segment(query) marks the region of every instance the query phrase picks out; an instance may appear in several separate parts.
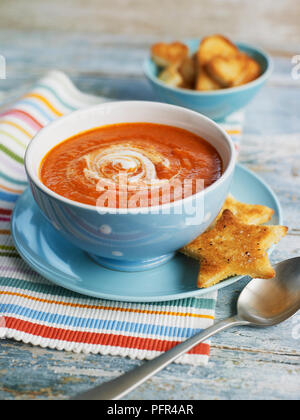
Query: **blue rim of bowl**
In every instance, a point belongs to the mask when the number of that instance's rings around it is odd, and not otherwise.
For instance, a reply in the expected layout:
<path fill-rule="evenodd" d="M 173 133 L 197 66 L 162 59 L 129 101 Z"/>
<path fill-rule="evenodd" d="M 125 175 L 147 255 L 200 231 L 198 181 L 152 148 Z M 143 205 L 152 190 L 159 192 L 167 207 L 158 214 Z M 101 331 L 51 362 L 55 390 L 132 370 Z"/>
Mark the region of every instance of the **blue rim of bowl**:
<path fill-rule="evenodd" d="M 262 74 L 262 75 L 253 81 L 238 87 L 220 89 L 211 91 L 198 91 L 180 88 L 172 87 L 162 82 L 155 76 L 148 71 L 148 63 L 153 61 L 150 55 L 144 60 L 143 67 L 144 74 L 154 83 L 159 85 L 170 91 L 180 93 L 184 93 L 196 96 L 202 97 L 207 95 L 212 96 L 225 95 L 223 94 L 229 93 L 240 92 L 256 86 L 267 81 L 273 72 L 274 66 L 273 61 L 269 54 L 260 48 L 255 47 L 249 44 L 240 42 L 236 42 L 236 45 L 239 47 L 251 50 L 263 56 L 266 61 L 267 65 L 266 70 Z M 199 39 L 191 39 L 183 41 L 188 43 L 197 41 Z M 199 43 L 202 42 L 200 38 Z M 155 63 L 153 64 L 157 67 Z"/>

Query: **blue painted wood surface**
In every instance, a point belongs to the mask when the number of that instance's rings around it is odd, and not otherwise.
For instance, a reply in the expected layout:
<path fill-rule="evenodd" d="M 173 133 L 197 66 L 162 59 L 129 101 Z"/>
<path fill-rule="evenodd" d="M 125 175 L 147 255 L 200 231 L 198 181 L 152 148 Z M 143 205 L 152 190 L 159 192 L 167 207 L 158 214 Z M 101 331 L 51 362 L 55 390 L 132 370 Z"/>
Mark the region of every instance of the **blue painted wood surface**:
<path fill-rule="evenodd" d="M 214 338 L 212 344 L 212 354 L 208 367 L 198 367 L 171 365 L 128 396 L 129 399 L 292 399 L 300 400 L 300 315 L 282 325 L 267 330 L 247 329 L 238 329 L 226 332 Z M 56 67 L 66 72 L 81 89 L 90 93 L 124 99 L 156 100 L 142 73 L 142 61 L 152 40 L 103 36 L 58 35 L 54 32 L 26 32 L 0 29 L 0 53 L 7 58 L 7 81 L 0 80 L 0 102 L 10 102 L 24 91 L 39 77 L 51 68 Z M 299 116 L 300 82 L 291 78 L 291 58 L 275 58 L 275 72 L 270 82 L 247 109 L 244 135 L 240 160 L 267 181 L 278 195 L 284 210 L 286 224 L 290 227 L 290 233 L 276 249 L 272 257 L 273 262 L 300 255 L 300 223 L 299 219 L 300 197 L 300 121 Z M 0 399 L 65 399 L 78 392 L 115 377 L 142 362 L 116 357 L 92 355 L 78 355 L 43 349 L 7 340 L 0 342 Z M 244 281 L 220 291 L 217 309 L 217 320 L 233 314 L 238 293 L 248 281 Z"/>

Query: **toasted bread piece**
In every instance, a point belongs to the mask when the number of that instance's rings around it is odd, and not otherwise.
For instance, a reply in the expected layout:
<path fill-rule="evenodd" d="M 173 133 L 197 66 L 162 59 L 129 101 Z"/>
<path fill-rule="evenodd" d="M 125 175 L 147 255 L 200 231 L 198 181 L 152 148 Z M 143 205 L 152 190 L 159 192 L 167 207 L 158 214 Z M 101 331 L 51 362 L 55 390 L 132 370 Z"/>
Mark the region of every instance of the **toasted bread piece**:
<path fill-rule="evenodd" d="M 184 83 L 184 87 L 188 88 L 193 89 L 195 85 L 196 75 L 196 65 L 195 58 L 193 55 L 192 57 L 188 57 L 184 60 L 183 61 L 179 68 L 179 72 L 183 78 Z"/>
<path fill-rule="evenodd" d="M 256 61 L 252 58 L 248 56 L 247 55 L 246 64 L 242 72 L 239 77 L 238 77 L 232 82 L 231 86 L 234 87 L 246 84 L 258 78 L 261 74 L 262 70 L 258 62 Z"/>
<path fill-rule="evenodd" d="M 195 88 L 197 91 L 208 91 L 222 89 L 222 86 L 216 81 L 210 77 L 204 67 L 198 69 L 197 75 L 196 79 Z"/>
<path fill-rule="evenodd" d="M 223 57 L 221 56 L 215 57 L 207 64 L 206 69 L 209 75 L 217 82 L 224 87 L 228 87 L 233 86 L 233 84 L 236 80 L 241 79 L 243 73 L 247 65 L 247 57 L 243 54 L 238 54 L 228 57 Z"/>
<path fill-rule="evenodd" d="M 199 47 L 197 55 L 197 59 L 200 66 L 204 66 L 208 64 L 212 59 L 218 56 L 224 57 L 228 57 L 236 55 L 239 51 L 237 47 L 228 39 L 221 35 L 212 35 L 214 36 L 207 37 L 203 39 Z"/>
<path fill-rule="evenodd" d="M 281 226 L 262 226 L 248 225 L 243 223 L 229 210 L 225 210 L 213 229 L 202 234 L 191 243 L 180 250 L 185 254 L 196 259 L 200 260 L 201 264 L 197 284 L 199 288 L 207 288 L 219 283 L 223 280 L 236 275 L 248 275 L 254 278 L 262 278 L 266 279 L 273 278 L 275 274 L 268 257 L 267 251 L 273 244 L 277 243 L 287 234 L 288 228 Z"/>
<path fill-rule="evenodd" d="M 184 85 L 184 81 L 182 76 L 179 72 L 176 65 L 174 65 L 168 67 L 160 73 L 158 77 L 161 81 L 170 86 L 175 87 L 181 87 Z"/>
<path fill-rule="evenodd" d="M 188 57 L 189 51 L 188 47 L 184 44 L 179 42 L 174 42 L 169 44 L 163 43 L 158 43 L 153 45 L 151 49 L 151 53 L 153 61 L 160 67 L 164 68 L 172 65 L 176 65 L 178 66 Z"/>
<path fill-rule="evenodd" d="M 259 225 L 266 223 L 271 220 L 274 213 L 274 210 L 268 207 L 261 205 L 255 205 L 247 204 L 240 202 L 234 198 L 230 193 L 225 202 L 222 210 L 218 216 L 217 221 L 222 215 L 224 210 L 228 209 L 242 222 L 246 224 L 250 224 Z"/>

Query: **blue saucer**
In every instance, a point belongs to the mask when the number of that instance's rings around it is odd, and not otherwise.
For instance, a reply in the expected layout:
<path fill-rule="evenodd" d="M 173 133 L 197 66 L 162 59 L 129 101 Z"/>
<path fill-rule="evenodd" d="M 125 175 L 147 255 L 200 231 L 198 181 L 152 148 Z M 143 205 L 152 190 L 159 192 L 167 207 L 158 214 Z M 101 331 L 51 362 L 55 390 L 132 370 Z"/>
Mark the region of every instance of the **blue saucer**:
<path fill-rule="evenodd" d="M 41 213 L 28 188 L 18 200 L 12 218 L 12 233 L 17 250 L 25 261 L 36 271 L 49 280 L 65 288 L 85 295 L 112 300 L 136 302 L 149 302 L 173 300 L 193 296 L 200 296 L 229 285 L 237 281 L 243 277 L 235 277 L 227 280 L 209 289 L 198 289 L 196 285 L 199 268 L 199 263 L 179 254 L 163 265 L 147 271 L 130 273 L 110 270 L 99 265 L 91 259 L 88 255 L 65 240 L 48 222 Z M 236 169 L 231 191 L 234 196 L 241 201 L 254 204 L 262 204 L 273 208 L 275 212 L 272 222 L 274 224 L 282 224 L 282 217 L 280 205 L 275 195 L 263 181 L 251 172 L 238 164 Z"/>

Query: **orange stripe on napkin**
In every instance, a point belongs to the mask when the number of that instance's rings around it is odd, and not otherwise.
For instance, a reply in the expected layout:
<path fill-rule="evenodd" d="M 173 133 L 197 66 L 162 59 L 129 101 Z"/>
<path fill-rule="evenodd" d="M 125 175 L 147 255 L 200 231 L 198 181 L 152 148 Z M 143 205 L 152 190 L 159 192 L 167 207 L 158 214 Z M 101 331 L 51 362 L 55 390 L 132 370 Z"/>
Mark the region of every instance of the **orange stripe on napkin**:
<path fill-rule="evenodd" d="M 132 348 L 140 350 L 146 350 L 164 352 L 181 343 L 179 341 L 171 341 L 156 339 L 127 336 L 103 333 L 85 332 L 61 329 L 59 328 L 36 324 L 10 317 L 4 317 L 6 328 L 13 329 L 37 336 L 62 341 L 100 345 L 128 348 Z M 209 356 L 210 352 L 210 345 L 202 343 L 190 350 L 188 353 L 205 355 Z"/>
<path fill-rule="evenodd" d="M 120 312 L 139 313 L 155 315 L 183 316 L 184 317 L 193 317 L 205 319 L 209 319 L 214 320 L 214 316 L 207 315 L 188 313 L 164 311 L 145 310 L 128 308 L 103 306 L 91 305 L 85 305 L 77 303 L 59 301 L 44 299 L 20 293 L 14 292 L 4 291 L 0 291 L 0 295 L 5 295 L 16 296 L 24 298 L 35 301 L 46 303 L 79 308 L 84 309 L 98 309 L 115 311 Z"/>
<path fill-rule="evenodd" d="M 33 136 L 23 128 L 23 127 L 16 123 L 8 120 L 1 120 L 1 124 L 4 124 L 12 126 L 16 128 L 24 134 L 29 138 L 31 139 Z"/>
<path fill-rule="evenodd" d="M 56 109 L 46 98 L 39 94 L 33 93 L 23 96 L 25 97 L 23 98 L 34 98 L 39 100 L 45 104 L 55 115 L 59 117 L 63 115 L 63 114 Z"/>

